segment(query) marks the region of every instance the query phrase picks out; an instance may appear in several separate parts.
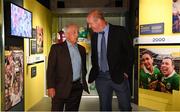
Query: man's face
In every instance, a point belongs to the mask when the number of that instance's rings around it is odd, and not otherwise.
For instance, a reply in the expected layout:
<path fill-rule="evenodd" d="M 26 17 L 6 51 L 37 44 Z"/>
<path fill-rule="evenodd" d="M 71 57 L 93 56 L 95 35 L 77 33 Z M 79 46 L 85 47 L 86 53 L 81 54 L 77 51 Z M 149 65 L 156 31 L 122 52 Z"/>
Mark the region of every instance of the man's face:
<path fill-rule="evenodd" d="M 74 26 L 70 26 L 67 30 L 68 30 L 66 33 L 66 37 L 68 40 L 69 41 L 72 43 L 76 43 L 78 38 L 78 27 Z"/>
<path fill-rule="evenodd" d="M 160 69 L 163 75 L 167 77 L 168 76 L 172 73 L 174 69 L 174 65 L 172 64 L 172 60 L 170 59 L 163 59 L 161 64 L 161 68 Z"/>
<path fill-rule="evenodd" d="M 149 71 L 150 67 L 154 66 L 153 65 L 153 61 L 152 57 L 148 54 L 144 54 L 142 57 L 142 63 Z"/>
<path fill-rule="evenodd" d="M 90 28 L 94 31 L 92 32 L 97 32 L 95 33 L 100 32 L 101 32 L 102 28 L 101 30 L 100 19 L 96 19 L 92 16 L 94 15 L 89 15 L 87 18 L 87 22 L 89 26 L 89 28 Z"/>

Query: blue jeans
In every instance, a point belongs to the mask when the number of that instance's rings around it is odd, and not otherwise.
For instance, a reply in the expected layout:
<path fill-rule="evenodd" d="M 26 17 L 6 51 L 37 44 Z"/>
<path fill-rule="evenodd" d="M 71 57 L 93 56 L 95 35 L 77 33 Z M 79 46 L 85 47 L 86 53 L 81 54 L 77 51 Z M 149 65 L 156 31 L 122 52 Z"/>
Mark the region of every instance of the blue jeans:
<path fill-rule="evenodd" d="M 127 79 L 123 79 L 125 80 L 119 84 L 114 83 L 111 79 L 110 76 L 109 72 L 104 72 L 106 73 L 101 72 L 100 73 L 96 79 L 95 82 L 97 91 L 99 96 L 100 104 L 100 110 L 103 111 L 111 111 L 112 109 L 112 101 L 113 91 L 114 91 L 117 97 L 119 106 L 119 110 L 124 110 L 126 111 L 131 110 L 131 101 L 130 90 L 129 83 Z"/>

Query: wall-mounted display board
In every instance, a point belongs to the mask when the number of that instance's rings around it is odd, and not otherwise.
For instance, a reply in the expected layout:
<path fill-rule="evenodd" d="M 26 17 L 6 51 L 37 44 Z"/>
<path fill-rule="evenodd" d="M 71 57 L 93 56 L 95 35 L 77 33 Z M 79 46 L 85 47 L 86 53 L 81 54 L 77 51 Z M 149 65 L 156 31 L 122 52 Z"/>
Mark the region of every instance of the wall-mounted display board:
<path fill-rule="evenodd" d="M 179 89 L 180 85 L 179 86 L 180 76 L 180 47 L 175 45 L 174 46 L 170 45 L 144 45 L 146 46 L 141 45 L 140 47 L 139 45 L 138 56 L 138 63 L 139 89 L 138 88 L 139 94 L 139 99 L 138 97 L 139 102 L 139 106 L 143 106 L 154 110 L 170 110 L 175 109 L 171 105 L 176 105 L 175 100 L 171 100 L 175 97 L 179 98 L 178 97 L 175 93 L 179 93 Z"/>
<path fill-rule="evenodd" d="M 32 36 L 32 12 L 31 12 L 24 8 L 16 4 L 12 3 L 10 3 L 10 21 L 11 19 L 10 24 L 9 28 L 10 26 L 9 36 L 13 37 L 24 38 L 31 38 Z"/>
<path fill-rule="evenodd" d="M 27 40 L 26 40 L 28 44 L 27 43 L 27 47 L 26 51 L 28 52 L 27 63 L 29 65 L 30 65 L 43 62 L 45 61 L 45 56 L 41 53 L 43 53 L 43 28 L 42 28 L 38 26 L 35 27 L 37 28 L 33 28 L 33 37 L 31 39 Z"/>
<path fill-rule="evenodd" d="M 164 23 L 156 23 L 152 24 L 148 24 L 140 25 L 140 34 L 142 35 L 144 35 L 147 34 L 145 35 L 150 34 L 163 34 L 164 32 Z"/>
<path fill-rule="evenodd" d="M 180 32 L 180 14 L 179 16 L 180 12 L 179 13 L 180 9 L 180 0 L 171 0 L 173 1 L 172 8 L 172 32 L 175 33 Z"/>
<path fill-rule="evenodd" d="M 36 54 L 37 52 L 37 39 L 36 41 L 37 36 L 37 32 L 36 28 L 33 28 L 32 31 L 32 37 L 29 41 L 29 47 L 30 55 Z"/>
<path fill-rule="evenodd" d="M 140 67 L 139 74 L 139 87 L 141 88 L 150 90 L 155 91 L 167 93 L 172 93 L 174 89 L 175 90 L 179 90 L 180 72 L 180 46 L 179 48 L 175 47 L 168 48 L 163 48 L 160 46 L 154 47 L 152 48 L 147 46 L 147 48 L 145 47 L 139 49 L 140 52 L 139 53 L 140 60 L 139 67 Z"/>
<path fill-rule="evenodd" d="M 165 44 L 180 44 L 180 36 L 148 36 L 146 37 L 138 37 L 134 39 L 134 44 L 137 45 L 151 45 L 156 44 L 154 45 Z"/>
<path fill-rule="evenodd" d="M 36 40 L 37 39 L 31 39 L 30 42 L 30 54 L 36 54 L 37 50 L 37 44 L 35 43 L 37 43 Z"/>
<path fill-rule="evenodd" d="M 37 39 L 36 37 L 37 45 L 37 53 L 43 53 L 43 28 L 42 28 L 38 26 L 36 27 L 37 33 Z"/>
<path fill-rule="evenodd" d="M 29 51 L 30 55 L 32 55 L 42 53 L 43 53 L 43 28 L 41 28 L 38 26 L 37 25 L 35 29 L 34 27 L 32 31 L 34 32 L 32 32 L 33 36 L 32 37 L 29 41 L 29 49 L 30 53 Z"/>
<path fill-rule="evenodd" d="M 31 68 L 31 78 L 35 77 L 37 73 L 37 69 L 36 66 L 35 66 Z"/>
<path fill-rule="evenodd" d="M 138 102 L 139 106 L 143 106 L 147 108 L 150 108 L 154 110 L 174 110 L 173 106 L 171 105 L 176 105 L 174 102 L 178 103 L 174 99 L 173 101 L 171 100 L 175 97 L 179 97 L 174 93 L 178 93 L 179 91 L 180 69 L 179 71 L 180 65 L 180 46 L 179 48 L 180 40 L 180 36 L 176 35 L 177 36 L 166 36 L 162 35 L 160 36 L 145 36 L 139 37 L 134 39 L 134 44 L 138 46 L 138 56 L 137 54 L 138 60 L 137 66 L 138 82 Z"/>
<path fill-rule="evenodd" d="M 4 21 L 1 23 L 4 24 L 4 33 L 3 31 L 4 37 L 3 35 L 4 43 L 2 47 L 3 47 L 5 51 L 3 52 L 4 56 L 3 62 L 1 62 L 2 66 L 4 66 L 4 70 L 2 74 L 1 75 L 2 80 L 1 90 L 2 94 L 1 99 L 1 110 L 4 111 L 8 110 L 9 111 L 17 111 L 24 110 L 24 51 L 24 38 L 31 38 L 32 34 L 32 13 L 23 7 L 23 0 L 7 0 L 3 1 L 3 9 L 4 15 L 2 16 Z M 25 26 L 28 26 L 28 29 L 24 29 Z M 17 26 L 17 23 L 22 24 Z M 22 20 L 24 20 L 24 23 L 22 23 Z"/>
<path fill-rule="evenodd" d="M 36 39 L 37 37 L 37 31 L 34 27 L 32 30 L 32 39 Z"/>
<path fill-rule="evenodd" d="M 11 108 L 17 104 L 23 99 L 23 95 L 24 79 L 24 55 L 22 50 L 8 50 L 10 51 L 5 51 L 5 94 L 4 98 L 5 100 L 4 102 L 5 106 L 5 110 L 7 110 Z"/>
<path fill-rule="evenodd" d="M 27 64 L 30 65 L 37 63 L 44 62 L 45 60 L 45 56 L 42 54 L 38 54 L 36 55 L 28 56 L 27 59 Z"/>

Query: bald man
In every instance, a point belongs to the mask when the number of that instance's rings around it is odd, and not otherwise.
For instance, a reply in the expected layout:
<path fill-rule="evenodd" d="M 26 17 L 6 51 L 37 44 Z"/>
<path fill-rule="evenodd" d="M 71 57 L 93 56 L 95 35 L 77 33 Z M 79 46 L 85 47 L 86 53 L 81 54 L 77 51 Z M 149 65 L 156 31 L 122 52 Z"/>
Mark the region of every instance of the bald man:
<path fill-rule="evenodd" d="M 109 23 L 105 20 L 104 15 L 102 11 L 97 9 L 94 9 L 89 12 L 87 16 L 87 22 L 89 26 L 93 31 L 92 38 L 91 37 L 92 57 L 91 55 L 92 67 L 90 73 L 88 82 L 91 83 L 95 81 L 96 88 L 99 96 L 100 104 L 100 110 L 103 111 L 111 111 L 112 109 L 112 99 L 113 91 L 115 92 L 118 100 L 120 110 L 128 111 L 131 110 L 131 106 L 130 101 L 131 100 L 129 83 L 128 78 L 128 74 L 130 78 L 131 76 L 130 71 L 133 69 L 130 69 L 133 64 L 133 45 L 128 33 L 125 29 L 124 27 L 120 26 L 113 25 Z"/>

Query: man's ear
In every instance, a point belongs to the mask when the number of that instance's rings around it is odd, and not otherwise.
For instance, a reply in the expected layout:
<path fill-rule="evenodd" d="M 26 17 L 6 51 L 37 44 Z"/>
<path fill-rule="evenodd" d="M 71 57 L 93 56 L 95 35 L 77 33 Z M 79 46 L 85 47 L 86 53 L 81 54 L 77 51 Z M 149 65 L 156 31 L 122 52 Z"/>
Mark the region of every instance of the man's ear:
<path fill-rule="evenodd" d="M 173 66 L 173 69 L 175 69 L 175 65 L 171 65 Z"/>

